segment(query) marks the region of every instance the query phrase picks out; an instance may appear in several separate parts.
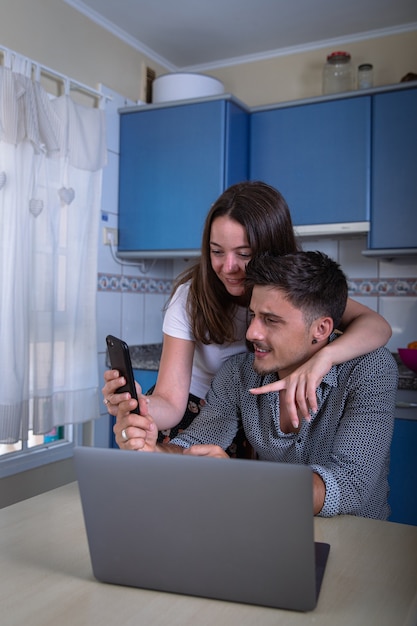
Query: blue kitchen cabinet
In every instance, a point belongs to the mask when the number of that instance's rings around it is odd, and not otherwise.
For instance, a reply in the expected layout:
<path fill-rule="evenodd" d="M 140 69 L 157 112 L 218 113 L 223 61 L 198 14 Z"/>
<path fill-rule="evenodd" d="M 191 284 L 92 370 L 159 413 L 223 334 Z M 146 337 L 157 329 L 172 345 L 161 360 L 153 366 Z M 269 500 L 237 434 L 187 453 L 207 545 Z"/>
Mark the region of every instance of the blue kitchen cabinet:
<path fill-rule="evenodd" d="M 250 178 L 263 180 L 277 188 L 287 200 L 295 225 L 306 225 L 369 221 L 370 193 L 370 143 L 371 139 L 370 96 L 362 96 L 271 108 L 255 111 L 251 114 L 250 145 Z"/>
<path fill-rule="evenodd" d="M 148 257 L 155 251 L 164 251 L 166 256 L 188 250 L 198 252 L 201 246 L 202 230 L 205 218 L 213 202 L 230 185 L 248 178 L 248 156 L 249 112 L 230 96 L 222 98 L 166 105 L 141 106 L 121 111 L 120 125 L 119 208 L 119 254 L 128 251 L 144 251 Z"/>
<path fill-rule="evenodd" d="M 396 418 L 395 422 L 393 438 L 391 448 L 391 455 L 389 481 L 390 487 L 389 503 L 391 507 L 391 512 L 390 521 L 408 524 L 417 525 L 417 419 L 404 419 Z"/>
<path fill-rule="evenodd" d="M 369 243 L 370 249 L 399 248 L 416 248 L 417 242 L 417 88 L 406 89 L 377 94 L 372 97 L 372 176 L 371 225 Z"/>
<path fill-rule="evenodd" d="M 158 372 L 151 370 L 139 370 L 135 369 L 134 372 L 135 380 L 141 385 L 143 393 L 146 393 L 156 382 Z"/>
<path fill-rule="evenodd" d="M 143 370 L 133 369 L 135 380 L 141 385 L 143 393 L 146 393 L 156 382 L 158 372 L 151 370 Z M 110 447 L 114 448 L 118 448 L 115 439 L 113 431 L 113 426 L 115 422 L 115 418 L 111 416 L 110 423 Z"/>

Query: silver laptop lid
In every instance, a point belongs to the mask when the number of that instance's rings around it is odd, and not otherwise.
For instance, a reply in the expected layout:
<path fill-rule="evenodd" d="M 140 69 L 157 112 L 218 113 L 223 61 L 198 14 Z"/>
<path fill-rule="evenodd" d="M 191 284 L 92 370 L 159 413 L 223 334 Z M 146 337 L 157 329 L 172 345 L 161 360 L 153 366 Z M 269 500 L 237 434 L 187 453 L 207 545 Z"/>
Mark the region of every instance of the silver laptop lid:
<path fill-rule="evenodd" d="M 94 576 L 104 582 L 280 608 L 307 610 L 314 608 L 317 599 L 312 490 L 312 470 L 307 466 L 255 461 L 203 458 L 178 455 L 140 453 L 109 449 L 75 448 L 74 456 Z"/>

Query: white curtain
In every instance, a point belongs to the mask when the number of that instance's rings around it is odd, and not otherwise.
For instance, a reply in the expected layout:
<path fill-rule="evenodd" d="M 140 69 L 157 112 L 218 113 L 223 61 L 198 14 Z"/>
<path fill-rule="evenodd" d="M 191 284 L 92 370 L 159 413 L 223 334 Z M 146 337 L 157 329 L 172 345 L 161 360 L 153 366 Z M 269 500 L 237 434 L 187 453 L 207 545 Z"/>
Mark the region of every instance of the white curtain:
<path fill-rule="evenodd" d="M 97 255 L 102 169 L 106 162 L 104 110 L 77 104 L 72 100 L 68 88 L 63 96 L 51 98 L 27 68 L 27 61 L 14 56 L 11 63 L 6 54 L 4 65 L 0 69 L 0 345 L 1 363 L 0 386 L 0 442 L 13 443 L 24 437 L 29 427 L 36 434 L 48 433 L 55 426 L 91 420 L 99 416 L 96 332 L 96 301 Z"/>

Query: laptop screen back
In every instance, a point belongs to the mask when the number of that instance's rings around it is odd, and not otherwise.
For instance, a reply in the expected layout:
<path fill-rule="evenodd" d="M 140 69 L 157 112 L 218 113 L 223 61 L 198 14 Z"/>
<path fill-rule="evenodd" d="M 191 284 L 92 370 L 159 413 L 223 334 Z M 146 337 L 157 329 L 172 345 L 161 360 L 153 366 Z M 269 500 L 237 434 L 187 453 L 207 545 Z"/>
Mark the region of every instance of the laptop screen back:
<path fill-rule="evenodd" d="M 316 551 L 313 532 L 312 470 L 306 466 L 244 460 L 219 459 L 89 448 L 76 448 L 74 456 L 94 576 L 104 582 L 273 607 L 306 610 L 314 608 L 317 598 L 316 571 Z"/>

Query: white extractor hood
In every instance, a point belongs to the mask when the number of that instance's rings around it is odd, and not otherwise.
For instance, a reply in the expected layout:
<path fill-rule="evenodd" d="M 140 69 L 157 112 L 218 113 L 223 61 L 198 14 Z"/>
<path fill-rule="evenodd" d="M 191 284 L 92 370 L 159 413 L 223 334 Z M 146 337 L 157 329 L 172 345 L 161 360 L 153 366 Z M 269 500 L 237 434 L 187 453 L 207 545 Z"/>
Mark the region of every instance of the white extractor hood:
<path fill-rule="evenodd" d="M 366 249 L 361 252 L 363 256 L 370 257 L 378 258 L 388 260 L 392 260 L 398 257 L 405 258 L 415 258 L 417 255 L 417 247 L 415 248 L 395 248 L 373 249 Z"/>
<path fill-rule="evenodd" d="M 321 224 L 317 224 L 294 226 L 294 230 L 297 236 L 301 237 L 320 236 L 332 236 L 364 234 L 368 233 L 370 229 L 370 224 L 367 220 L 363 222 L 351 222 L 341 223 Z"/>
<path fill-rule="evenodd" d="M 298 226 L 294 226 L 295 235 L 299 238 L 307 237 L 330 236 L 351 236 L 365 234 L 369 233 L 370 223 L 366 221 L 364 222 L 354 222 L 323 224 L 315 224 Z M 121 251 L 119 249 L 116 253 L 117 258 L 123 261 L 128 261 L 133 263 L 143 261 L 144 259 L 163 258 L 169 259 L 176 258 L 194 258 L 200 256 L 200 249 L 176 249 L 172 250 L 166 249 L 160 250 L 141 250 Z"/>

